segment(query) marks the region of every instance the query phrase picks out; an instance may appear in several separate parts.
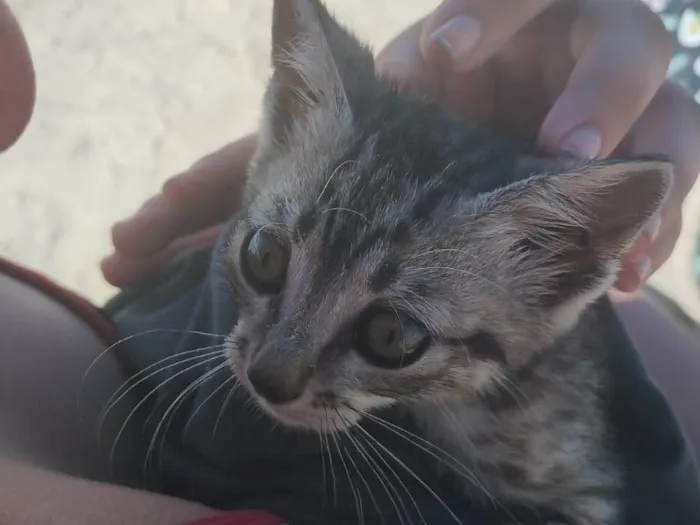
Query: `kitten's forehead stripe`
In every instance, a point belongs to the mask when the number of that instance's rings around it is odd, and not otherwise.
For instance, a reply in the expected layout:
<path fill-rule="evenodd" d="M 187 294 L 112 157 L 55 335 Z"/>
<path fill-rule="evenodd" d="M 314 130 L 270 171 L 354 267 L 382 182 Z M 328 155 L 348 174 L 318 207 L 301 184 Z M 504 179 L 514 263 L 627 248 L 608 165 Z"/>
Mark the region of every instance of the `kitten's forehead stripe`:
<path fill-rule="evenodd" d="M 398 275 L 400 266 L 398 260 L 394 258 L 387 258 L 380 266 L 370 279 L 369 286 L 372 291 L 376 293 L 383 291 L 394 283 Z"/>
<path fill-rule="evenodd" d="M 316 225 L 319 219 L 318 216 L 318 210 L 314 207 L 307 210 L 299 216 L 295 229 L 299 241 L 303 241 L 309 235 Z"/>
<path fill-rule="evenodd" d="M 389 235 L 389 231 L 383 227 L 379 227 L 375 229 L 367 231 L 364 235 L 359 237 L 355 240 L 356 244 L 354 248 L 350 252 L 348 257 L 350 261 L 356 261 L 365 255 L 381 241 L 388 239 Z"/>

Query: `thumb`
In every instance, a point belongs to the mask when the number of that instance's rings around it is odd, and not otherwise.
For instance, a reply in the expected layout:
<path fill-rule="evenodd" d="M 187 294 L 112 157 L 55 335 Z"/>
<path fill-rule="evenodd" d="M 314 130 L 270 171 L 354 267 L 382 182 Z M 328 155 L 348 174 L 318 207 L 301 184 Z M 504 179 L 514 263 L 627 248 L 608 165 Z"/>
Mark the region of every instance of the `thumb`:
<path fill-rule="evenodd" d="M 421 49 L 427 61 L 457 72 L 465 72 L 479 66 L 489 59 L 500 49 L 521 29 L 553 3 L 555 0 L 519 0 L 515 3 L 511 0 L 445 0 L 425 22 L 421 35 Z"/>

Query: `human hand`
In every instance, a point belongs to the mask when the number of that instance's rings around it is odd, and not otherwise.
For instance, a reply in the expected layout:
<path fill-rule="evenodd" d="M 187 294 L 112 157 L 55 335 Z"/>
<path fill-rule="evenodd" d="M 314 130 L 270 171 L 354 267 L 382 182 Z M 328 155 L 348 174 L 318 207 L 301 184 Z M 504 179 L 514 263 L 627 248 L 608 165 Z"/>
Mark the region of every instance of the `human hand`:
<path fill-rule="evenodd" d="M 28 47 L 18 23 L 5 2 L 0 1 L 0 151 L 4 151 L 15 143 L 24 130 L 31 116 L 35 100 L 35 76 Z"/>
<path fill-rule="evenodd" d="M 401 85 L 439 100 L 460 113 L 487 122 L 504 132 L 536 141 L 544 151 L 590 157 L 618 154 L 667 153 L 679 167 L 679 176 L 659 222 L 654 221 L 625 259 L 616 287 L 630 292 L 667 259 L 680 232 L 682 201 L 694 182 L 700 167 L 695 140 L 700 134 L 699 108 L 685 92 L 667 83 L 661 89 L 671 46 L 657 17 L 638 1 L 603 2 L 595 1 L 561 2 L 530 0 L 504 6 L 504 0 L 452 0 L 441 5 L 433 15 L 419 21 L 397 37 L 378 57 L 378 69 L 396 79 Z M 210 168 L 204 169 L 205 161 L 177 183 L 166 183 L 165 190 L 130 219 L 116 226 L 113 232 L 116 250 L 103 264 L 104 276 L 115 285 L 125 284 L 150 273 L 180 249 L 193 241 L 203 242 L 217 231 L 215 224 L 234 214 L 235 198 L 221 203 L 221 197 L 239 190 L 253 142 L 242 141 L 223 150 L 235 161 L 227 170 L 225 161 L 214 161 L 220 153 L 209 157 Z M 479 22 L 453 22 L 434 39 L 435 30 L 453 15 L 468 12 Z M 191 232 L 214 225 L 213 229 L 193 240 Z M 440 43 L 451 38 L 450 52 Z M 470 38 L 475 43 L 469 52 L 465 51 Z"/>
<path fill-rule="evenodd" d="M 667 260 L 681 231 L 681 205 L 700 172 L 700 153 L 696 145 L 700 136 L 700 108 L 688 93 L 664 80 L 671 49 L 670 39 L 658 17 L 639 0 L 608 2 L 589 0 L 558 2 L 551 0 L 525 0 L 515 3 L 504 0 L 447 0 L 437 10 L 402 33 L 378 56 L 378 69 L 398 80 L 401 85 L 440 101 L 464 115 L 487 122 L 504 133 L 531 140 L 550 154 L 569 153 L 585 159 L 610 155 L 665 154 L 678 166 L 673 190 L 660 216 L 652 221 L 631 251 L 624 256 L 616 287 L 623 291 L 633 291 Z"/>
<path fill-rule="evenodd" d="M 163 186 L 161 193 L 151 198 L 130 218 L 113 226 L 112 233 L 114 252 L 102 261 L 102 272 L 107 281 L 116 286 L 128 285 L 152 274 L 183 250 L 214 244 L 225 222 L 239 209 L 248 164 L 255 149 L 256 135 L 248 135 L 201 159 L 186 171 L 167 180 Z"/>

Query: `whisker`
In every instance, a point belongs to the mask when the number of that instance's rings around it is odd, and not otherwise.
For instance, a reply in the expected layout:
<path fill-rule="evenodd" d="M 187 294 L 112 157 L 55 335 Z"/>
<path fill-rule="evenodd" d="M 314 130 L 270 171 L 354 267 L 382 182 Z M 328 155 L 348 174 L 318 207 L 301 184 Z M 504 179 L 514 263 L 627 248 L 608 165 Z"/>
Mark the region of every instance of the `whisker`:
<path fill-rule="evenodd" d="M 414 497 L 404 482 L 393 467 L 391 465 L 383 456 L 373 443 L 364 436 L 360 435 L 358 438 L 362 437 L 365 443 L 375 454 L 393 476 L 408 497 L 424 525 L 427 525 L 426 521 Z M 412 517 L 398 491 L 388 478 L 388 476 L 385 478 L 394 492 L 405 515 L 408 519 L 409 523 L 413 523 Z M 375 461 L 375 464 L 381 473 L 381 468 Z M 362 430 L 364 434 L 368 434 L 361 427 L 356 426 Z M 404 519 L 400 518 L 402 524 Z M 368 456 L 372 456 L 367 451 Z M 398 516 L 402 516 L 399 512 Z"/>
<path fill-rule="evenodd" d="M 227 407 L 242 384 L 238 381 L 234 383 L 227 394 L 225 399 L 221 406 L 214 425 L 212 433 L 212 437 L 215 437 L 217 433 L 221 419 Z"/>
<path fill-rule="evenodd" d="M 183 429 L 183 435 L 187 434 L 192 423 L 197 415 L 206 404 L 208 402 L 218 393 L 226 387 L 232 382 L 237 381 L 237 378 L 233 375 L 224 381 L 205 398 L 196 409 L 192 413 Z"/>
<path fill-rule="evenodd" d="M 382 480 L 378 475 L 371 463 L 368 460 L 365 454 L 358 444 L 356 439 L 353 437 L 351 432 L 346 432 L 345 434 L 358 453 L 369 467 L 372 472 L 375 476 L 385 488 L 390 499 L 394 505 L 398 516 L 402 521 L 402 517 L 391 495 L 386 488 Z M 380 519 L 383 524 L 385 523 L 384 515 L 365 477 L 361 473 L 351 456 L 349 456 L 358 475 L 362 480 Z M 349 424 L 348 420 L 336 409 L 336 411 L 340 419 L 347 425 Z"/>
<path fill-rule="evenodd" d="M 170 423 L 174 417 L 175 413 L 189 395 L 196 391 L 200 386 L 220 372 L 228 367 L 226 361 L 205 372 L 198 378 L 192 381 L 173 401 L 161 417 L 153 433 L 146 456 L 146 465 L 155 449 L 155 444 L 159 435 L 161 435 L 161 430 L 167 422 L 167 426 L 164 433 L 162 434 L 164 443 Z"/>
<path fill-rule="evenodd" d="M 450 267 L 444 266 L 436 266 L 432 267 L 421 267 L 421 270 L 448 270 L 460 273 L 474 277 L 490 285 L 490 286 L 504 294 L 508 299 L 513 300 L 512 295 L 505 288 L 488 278 L 476 272 L 464 269 Z"/>
<path fill-rule="evenodd" d="M 409 467 L 399 458 L 361 426 L 358 425 L 354 428 L 358 428 L 368 439 L 372 441 L 394 460 L 408 474 L 413 478 L 426 490 L 432 495 L 435 499 L 450 515 L 458 524 L 462 525 L 461 521 L 438 494 L 426 483 Z"/>
<path fill-rule="evenodd" d="M 434 403 L 440 411 L 450 423 L 453 427 L 455 431 L 457 431 L 466 444 L 470 447 L 473 452 L 476 450 L 472 441 L 464 430 L 457 417 L 449 408 L 445 403 L 439 400 L 433 400 Z"/>
<path fill-rule="evenodd" d="M 348 159 L 340 164 L 340 165 L 336 167 L 329 177 L 324 186 L 316 201 L 316 205 L 318 205 L 328 188 L 333 178 L 347 165 L 357 162 L 351 159 Z"/>
<path fill-rule="evenodd" d="M 356 409 L 350 408 L 365 417 L 412 444 L 449 468 L 462 475 L 475 485 L 483 490 L 487 496 L 492 497 L 490 495 L 469 468 L 452 455 L 429 441 L 409 431 L 369 413 L 359 411 Z M 444 456 L 440 456 L 438 452 Z"/>
<path fill-rule="evenodd" d="M 325 444 L 328 455 L 331 474 L 333 485 L 333 508 L 335 509 L 337 506 L 337 483 L 332 454 L 330 447 L 329 439 L 328 435 L 330 431 L 327 410 L 327 408 L 324 408 L 325 420 L 325 426 L 327 430 L 324 434 L 325 438 Z"/>
<path fill-rule="evenodd" d="M 127 416 L 119 431 L 111 448 L 109 456 L 109 462 L 113 464 L 116 447 L 128 424 L 135 414 L 146 402 L 151 396 L 160 390 L 160 389 L 180 376 L 198 367 L 216 360 L 223 357 L 220 355 L 216 355 L 205 360 L 205 361 L 194 364 L 166 379 L 146 394 L 141 401 L 140 400 Z"/>
<path fill-rule="evenodd" d="M 109 413 L 117 404 L 135 388 L 141 384 L 151 379 L 159 373 L 182 364 L 215 355 L 219 354 L 221 350 L 211 350 L 220 346 L 218 345 L 180 353 L 169 356 L 143 369 L 126 380 L 110 397 L 105 404 L 105 406 L 98 420 L 98 429 L 101 427 Z M 157 367 L 165 362 L 193 353 L 199 354 L 189 358 L 179 360 L 168 365 L 157 368 Z M 145 373 L 146 375 L 131 385 L 123 391 L 127 384 Z M 157 369 L 150 373 L 147 373 L 155 368 Z"/>
<path fill-rule="evenodd" d="M 323 430 L 318 431 L 319 444 L 320 448 L 322 469 L 322 508 L 326 509 L 325 508 L 326 500 L 326 491 L 327 481 L 325 455 L 325 451 L 323 437 Z"/>
<path fill-rule="evenodd" d="M 423 257 L 439 253 L 459 253 L 467 256 L 474 260 L 480 260 L 477 256 L 465 250 L 457 249 L 449 249 L 435 249 L 413 255 L 413 257 Z"/>
<path fill-rule="evenodd" d="M 386 298 L 390 306 L 394 312 L 396 316 L 396 318 L 399 322 L 400 329 L 401 331 L 402 341 L 405 349 L 406 346 L 405 335 L 403 324 L 401 321 L 401 317 L 398 312 L 393 303 L 390 299 Z M 405 353 L 403 353 L 400 362 L 402 364 Z"/>
<path fill-rule="evenodd" d="M 350 488 L 353 494 L 353 498 L 355 502 L 356 511 L 356 515 L 360 521 L 360 525 L 364 525 L 364 516 L 362 503 L 352 479 L 348 468 L 339 445 L 336 433 L 329 433 L 332 439 L 338 454 L 340 460 L 346 473 Z M 335 429 L 337 433 L 337 425 L 334 424 Z"/>
<path fill-rule="evenodd" d="M 161 404 L 166 402 L 169 400 L 165 397 L 161 397 L 163 398 L 158 399 L 155 404 L 151 407 L 151 411 L 148 417 L 144 423 L 144 431 L 151 423 L 153 419 L 157 414 L 159 407 L 160 409 Z M 214 355 L 218 354 L 223 358 L 221 359 L 227 360 L 226 353 L 226 345 L 221 345 L 218 350 L 213 351 Z"/>
<path fill-rule="evenodd" d="M 87 378 L 100 360 L 114 348 L 133 339 L 156 333 L 172 333 L 198 335 L 215 338 L 219 338 L 224 339 L 224 335 L 205 332 L 192 330 L 174 329 L 152 329 L 135 334 L 129 335 L 110 345 L 104 350 L 98 354 L 88 367 L 83 375 L 81 379 L 81 383 L 77 397 L 77 403 L 78 413 L 81 414 L 81 399 Z"/>
<path fill-rule="evenodd" d="M 324 214 L 335 211 L 343 211 L 354 214 L 362 218 L 367 224 L 371 226 L 371 222 L 366 216 L 361 213 L 354 210 L 347 208 L 339 207 L 335 207 L 333 208 L 329 208 L 323 211 Z"/>
<path fill-rule="evenodd" d="M 377 501 L 369 485 L 369 484 L 354 460 L 351 453 L 346 450 L 344 445 L 347 456 L 359 478 L 365 487 L 376 510 L 378 515 L 384 524 L 384 519 Z M 351 435 L 347 432 L 343 435 L 347 437 L 354 446 L 357 451 L 357 448 Z M 339 418 L 347 424 L 347 422 L 340 413 L 338 409 L 334 409 Z"/>
<path fill-rule="evenodd" d="M 511 394 L 521 408 L 523 408 L 521 401 L 530 402 L 528 397 L 518 384 L 513 381 L 507 374 L 501 373 L 495 373 L 494 376 L 494 380 L 498 382 L 507 392 Z"/>
<path fill-rule="evenodd" d="M 165 446 L 168 433 L 178 411 L 182 406 L 190 395 L 196 393 L 197 388 L 201 386 L 208 380 L 214 377 L 220 371 L 226 368 L 226 363 L 222 363 L 213 369 L 207 372 L 197 380 L 193 381 L 186 389 L 190 392 L 184 392 L 180 401 L 176 400 L 171 404 L 172 412 L 169 418 L 166 412 L 160 420 L 158 427 L 165 422 L 162 432 L 157 427 L 150 442 L 155 452 L 155 443 L 159 433 L 161 437 L 160 451 L 158 456 L 161 460 L 160 467 L 162 471 L 163 450 Z M 149 455 L 148 454 L 144 463 L 144 469 L 146 469 L 148 464 Z M 185 431 L 183 431 L 182 436 L 185 436 Z M 155 459 L 155 454 L 152 455 Z"/>

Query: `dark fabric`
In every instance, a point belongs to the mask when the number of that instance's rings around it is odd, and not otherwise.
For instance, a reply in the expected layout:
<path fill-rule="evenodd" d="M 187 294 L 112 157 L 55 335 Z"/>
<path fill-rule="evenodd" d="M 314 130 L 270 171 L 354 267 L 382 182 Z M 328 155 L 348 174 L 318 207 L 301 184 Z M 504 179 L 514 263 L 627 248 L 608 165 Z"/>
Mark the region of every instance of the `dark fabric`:
<path fill-rule="evenodd" d="M 548 516 L 520 509 L 509 509 L 507 513 L 492 504 L 483 508 L 468 502 L 455 491 L 454 479 L 436 476 L 427 465 L 433 458 L 370 421 L 364 427 L 377 441 L 373 445 L 394 471 L 377 459 L 384 477 L 372 473 L 350 439 L 322 443 L 317 436 L 283 428 L 254 409 L 244 391 L 231 392 L 230 372 L 223 370 L 185 396 L 181 392 L 222 360 L 199 366 L 193 360 L 166 369 L 138 386 L 144 394 L 155 389 L 145 433 L 154 445 L 148 480 L 150 488 L 228 510 L 266 509 L 297 525 L 358 523 L 354 489 L 362 495 L 364 523 L 390 525 L 403 522 L 439 524 L 455 523 L 457 518 L 466 525 L 512 523 L 514 515 L 523 524 L 544 522 Z M 649 381 L 611 305 L 605 300 L 598 307 L 606 321 L 607 344 L 615 366 L 616 388 L 610 400 L 610 413 L 630 481 L 625 511 L 624 525 L 700 524 L 698 477 L 677 424 L 663 398 Z M 192 351 L 221 343 L 221 337 L 202 334 L 228 334 L 236 321 L 236 310 L 220 271 L 221 243 L 212 252 L 203 251 L 184 257 L 153 281 L 119 296 L 106 306 L 124 336 L 161 329 L 129 340 L 119 351 L 134 369 L 143 369 L 176 354 L 191 359 Z M 412 424 L 398 411 L 389 411 L 381 416 L 410 430 Z M 390 455 L 403 461 L 416 475 L 408 475 Z M 178 397 L 181 403 L 174 412 L 167 409 Z M 356 490 L 347 484 L 348 471 L 355 481 Z M 165 415 L 174 415 L 169 423 L 158 425 Z M 333 474 L 327 454 L 333 450 Z M 336 447 L 343 449 L 345 462 L 338 456 Z M 410 490 L 416 505 L 405 494 Z"/>

